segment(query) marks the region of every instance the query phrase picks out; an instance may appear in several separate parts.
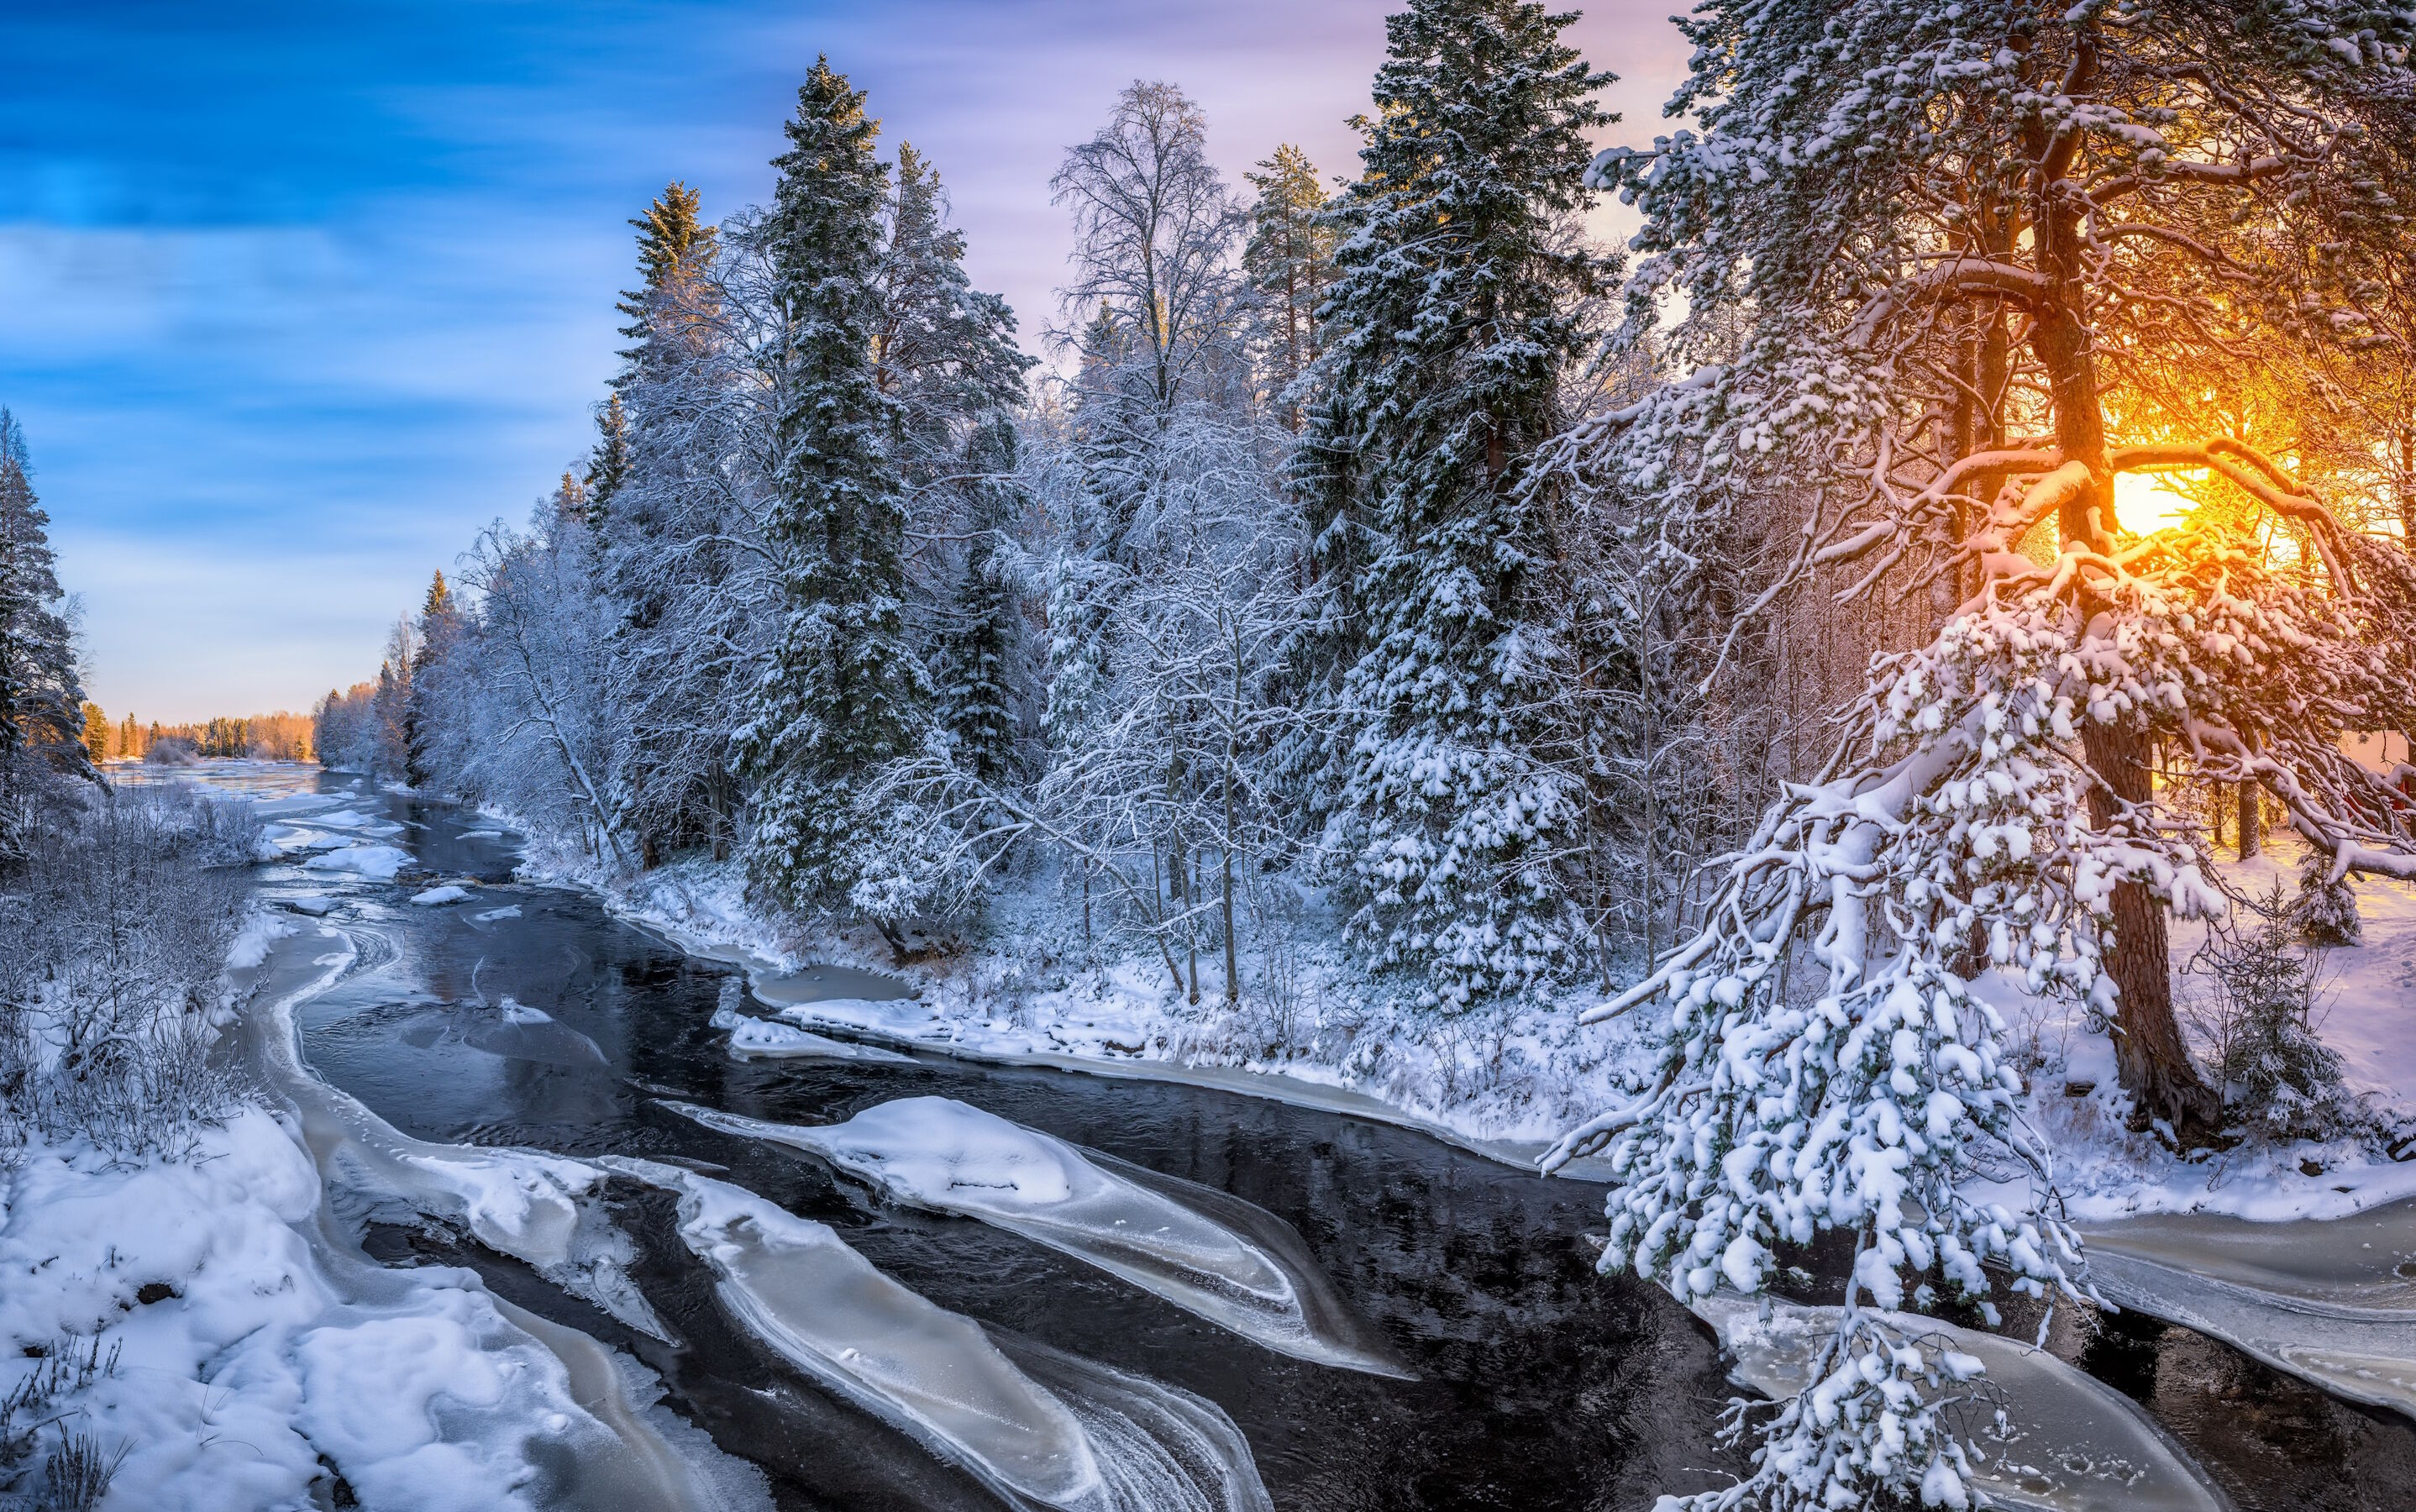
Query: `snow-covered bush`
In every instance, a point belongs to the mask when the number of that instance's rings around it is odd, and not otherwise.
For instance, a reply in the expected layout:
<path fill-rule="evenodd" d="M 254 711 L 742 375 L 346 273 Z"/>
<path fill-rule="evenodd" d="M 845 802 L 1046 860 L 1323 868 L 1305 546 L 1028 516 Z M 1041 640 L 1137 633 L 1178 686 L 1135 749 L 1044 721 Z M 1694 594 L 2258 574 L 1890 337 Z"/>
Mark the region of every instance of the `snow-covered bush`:
<path fill-rule="evenodd" d="M 58 813 L 0 883 L 0 1102 L 9 1107 L 15 1127 L 0 1126 L 0 1140 L 86 1138 L 103 1150 L 128 1157 L 186 1152 L 196 1125 L 222 1114 L 235 1101 L 234 1083 L 208 1055 L 221 966 L 239 923 L 256 824 L 243 810 L 175 786 L 109 793 L 84 810 Z"/>
<path fill-rule="evenodd" d="M 2199 1027 L 2221 1081 L 2227 1111 L 2237 1126 L 2267 1141 L 2337 1137 L 2358 1119 L 2359 1111 L 2344 1087 L 2342 1058 L 2318 1036 L 2322 954 L 2299 943 L 2305 925 L 2303 898 L 2293 902 L 2277 882 L 2263 899 L 2243 900 L 2242 921 L 2234 929 L 2212 931 L 2195 963 L 2213 981 L 2214 1002 L 2199 1013 Z"/>
<path fill-rule="evenodd" d="M 2300 868 L 2299 893 L 2290 911 L 2305 942 L 2321 948 L 2359 945 L 2362 937 L 2362 923 L 2354 890 L 2331 855 L 2310 849 Z"/>

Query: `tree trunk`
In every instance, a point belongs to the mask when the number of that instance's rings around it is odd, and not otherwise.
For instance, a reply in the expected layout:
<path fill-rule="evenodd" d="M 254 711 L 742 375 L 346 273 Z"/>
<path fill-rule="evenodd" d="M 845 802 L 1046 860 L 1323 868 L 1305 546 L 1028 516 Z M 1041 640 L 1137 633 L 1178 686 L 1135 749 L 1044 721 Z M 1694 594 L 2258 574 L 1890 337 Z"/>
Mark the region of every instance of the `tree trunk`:
<path fill-rule="evenodd" d="M 2253 780 L 2243 780 L 2238 784 L 2237 821 L 2239 855 L 2242 861 L 2260 854 L 2262 834 L 2260 792 L 2258 784 Z"/>
<path fill-rule="evenodd" d="M 2104 422 L 2089 331 L 2081 317 L 2088 281 L 2082 256 L 2086 239 L 2076 201 L 2054 189 L 2069 167 L 2078 132 L 2052 140 L 2035 124 L 2028 131 L 2040 192 L 2031 215 L 2041 267 L 2051 288 L 2036 308 L 2029 340 L 2049 381 L 2058 446 L 2065 459 L 2088 466 L 2092 483 L 2063 501 L 2058 522 L 2062 540 L 2107 552 L 2117 525 Z M 2161 1118 L 2184 1147 L 2202 1143 L 2220 1127 L 2220 1100 L 2202 1081 L 2189 1057 L 2174 1011 L 2170 979 L 2170 940 L 2163 905 L 2143 883 L 2119 882 L 2112 897 L 2114 934 L 2106 965 L 2118 991 L 2114 1040 L 2120 1082 L 2133 1097 L 2137 1126 Z M 2092 824 L 2103 830 L 2114 820 L 2114 799 L 2139 806 L 2153 799 L 2148 733 L 2088 720 L 2082 729 L 2085 758 L 2098 780 L 2089 794 Z M 2066 84 L 2076 95 L 2094 83 L 2095 49 L 2085 41 Z M 2097 607 L 2085 601 L 2076 607 L 2086 615 Z"/>
<path fill-rule="evenodd" d="M 2119 993 L 2114 1037 L 2119 1081 L 2135 1100 L 2134 1125 L 2144 1129 L 2152 1119 L 2164 1120 L 2183 1146 L 2202 1143 L 2221 1126 L 2220 1101 L 2197 1075 L 2178 1024 L 2171 994 L 2169 933 L 2164 905 L 2145 884 L 2125 880 L 2115 886 L 2112 900 L 2114 940 L 2106 963 Z M 2091 765 L 2106 785 L 2091 791 L 2091 822 L 2102 830 L 2114 822 L 2114 803 L 2106 789 L 2126 803 L 2145 804 L 2152 797 L 2148 739 L 2142 733 L 2090 722 L 2084 728 L 2084 746 Z"/>

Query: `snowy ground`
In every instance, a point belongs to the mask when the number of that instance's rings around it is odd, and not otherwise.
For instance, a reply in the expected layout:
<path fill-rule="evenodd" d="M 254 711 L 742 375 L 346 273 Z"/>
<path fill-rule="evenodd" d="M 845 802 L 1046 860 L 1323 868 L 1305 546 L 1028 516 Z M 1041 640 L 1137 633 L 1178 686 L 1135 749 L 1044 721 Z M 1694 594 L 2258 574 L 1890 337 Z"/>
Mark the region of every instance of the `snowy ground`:
<path fill-rule="evenodd" d="M 2225 1214 L 2260 1221 L 2336 1217 L 2416 1194 L 2416 1161 L 2396 1160 L 2416 1111 L 2416 885 L 2362 877 L 2356 881 L 2363 943 L 2322 952 L 2317 1021 L 2320 1038 L 2344 1058 L 2348 1083 L 2372 1118 L 2368 1128 L 2328 1142 L 2243 1142 L 2229 1150 L 2178 1157 L 2155 1137 L 2124 1132 L 2128 1105 L 2116 1084 L 2113 1048 L 2106 1034 L 2088 1032 L 2069 1008 L 2038 1004 L 2001 978 L 1990 983 L 1989 995 L 2014 1025 L 2031 1084 L 2030 1115 L 2059 1151 L 2058 1185 L 2075 1219 L 2086 1227 L 2146 1213 Z M 2207 932 L 2203 923 L 2183 921 L 2174 929 L 2176 1005 L 2203 1064 L 2206 1056 L 2204 1011 L 2213 1000 L 2210 980 L 2187 968 Z M 2235 888 L 2258 897 L 2278 881 L 2286 897 L 2295 896 L 2301 844 L 2287 832 L 2269 839 L 2265 854 L 2247 862 L 2223 861 L 2218 869 Z"/>
<path fill-rule="evenodd" d="M 370 1262 L 329 1209 L 295 1108 L 264 1090 L 218 1121 L 198 1126 L 174 1157 L 113 1156 L 83 1140 L 35 1137 L 0 1154 L 0 1508 L 92 1507 L 64 1486 L 107 1470 L 98 1512 L 204 1512 L 346 1506 L 415 1512 L 563 1505 L 566 1465 L 598 1467 L 603 1480 L 574 1490 L 568 1504 L 603 1508 L 762 1504 L 760 1483 L 656 1404 L 661 1387 L 626 1356 L 511 1308 L 469 1270 L 436 1265 L 392 1271 Z M 341 938 L 298 921 L 255 914 L 231 950 L 219 1024 L 292 1004 L 342 963 Z M 706 1466 L 716 1485 L 706 1493 L 688 1466 Z"/>

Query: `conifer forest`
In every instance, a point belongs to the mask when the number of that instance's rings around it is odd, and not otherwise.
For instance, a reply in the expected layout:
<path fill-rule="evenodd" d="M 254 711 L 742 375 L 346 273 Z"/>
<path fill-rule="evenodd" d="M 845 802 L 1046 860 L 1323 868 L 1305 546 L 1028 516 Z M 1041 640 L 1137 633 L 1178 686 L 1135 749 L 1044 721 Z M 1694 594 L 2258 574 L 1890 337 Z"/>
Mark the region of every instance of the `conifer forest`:
<path fill-rule="evenodd" d="M 1605 32 L 1534 0 L 1394 0 L 1352 27 L 1351 156 L 1326 157 L 1184 87 L 1185 49 L 1118 49 L 1084 129 L 1012 191 L 926 147 L 944 106 L 847 26 L 781 53 L 783 118 L 673 135 L 694 165 L 589 226 L 627 270 L 576 315 L 613 339 L 558 471 L 482 480 L 532 500 L 419 559 L 334 688 L 136 680 L 107 654 L 159 567 L 83 525 L 68 366 L 0 367 L 0 1510 L 1049 1508 L 1065 1512 L 2405 1508 L 2416 1434 L 2416 12 L 2400 0 L 1715 0 Z M 1002 246 L 1047 221 L 1046 301 L 985 291 Z M 1626 74 L 1654 81 L 1652 113 L 1610 104 Z M 741 158 L 759 202 L 713 197 Z"/>

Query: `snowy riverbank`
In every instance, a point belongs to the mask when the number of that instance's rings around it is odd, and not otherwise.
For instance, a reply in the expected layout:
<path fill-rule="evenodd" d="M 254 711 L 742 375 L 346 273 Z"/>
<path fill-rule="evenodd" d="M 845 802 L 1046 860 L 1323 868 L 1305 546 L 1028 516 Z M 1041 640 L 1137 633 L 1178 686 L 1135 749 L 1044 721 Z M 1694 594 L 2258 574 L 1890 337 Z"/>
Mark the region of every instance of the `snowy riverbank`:
<path fill-rule="evenodd" d="M 465 1268 L 428 1265 L 395 1271 L 369 1262 L 325 1207 L 321 1175 L 294 1112 L 249 1101 L 193 1129 L 185 1153 L 128 1158 L 81 1141 L 28 1141 L 0 1186 L 0 1432 L 22 1443 L 13 1487 L 0 1464 L 0 1504 L 29 1491 L 40 1506 L 83 1506 L 63 1487 L 107 1488 L 106 1506 L 210 1510 L 355 1505 L 419 1511 L 527 1507 L 572 1459 L 620 1456 L 633 1438 L 701 1438 L 651 1405 L 660 1387 L 630 1362 L 512 1308 Z M 220 1022 L 243 1014 L 280 1017 L 340 972 L 350 956 L 340 936 L 254 915 L 231 954 Z"/>
<path fill-rule="evenodd" d="M 1202 1084 L 1412 1127 L 1514 1165 L 1530 1166 L 1573 1120 L 1620 1096 L 1618 1077 L 1638 1052 L 1626 1025 L 1581 1029 L 1574 1003 L 1529 1000 L 1451 1017 L 1389 1005 L 1323 947 L 1303 948 L 1290 1002 L 1276 1005 L 1256 990 L 1229 1005 L 1212 979 L 1195 1006 L 1170 984 L 1163 965 L 1141 956 L 1087 961 L 1047 929 L 1001 925 L 982 950 L 901 963 L 872 930 L 811 930 L 780 924 L 750 905 L 738 864 L 688 861 L 626 876 L 536 839 L 525 848 L 522 877 L 591 891 L 616 916 L 698 956 L 746 969 L 757 1001 L 791 1022 L 968 1058 Z M 895 979 L 909 995 L 890 1000 L 832 996 L 794 981 L 818 963 Z M 1598 1174 L 1595 1162 L 1577 1162 L 1570 1176 Z M 527 833 L 512 815 L 491 816 Z"/>

